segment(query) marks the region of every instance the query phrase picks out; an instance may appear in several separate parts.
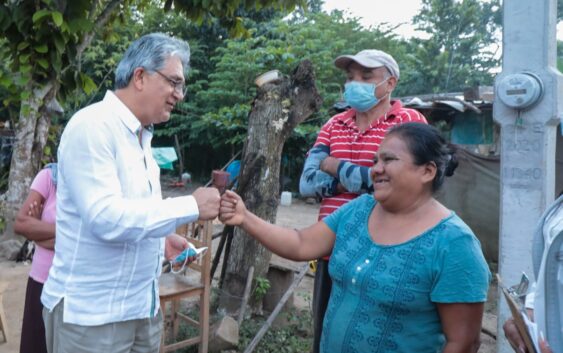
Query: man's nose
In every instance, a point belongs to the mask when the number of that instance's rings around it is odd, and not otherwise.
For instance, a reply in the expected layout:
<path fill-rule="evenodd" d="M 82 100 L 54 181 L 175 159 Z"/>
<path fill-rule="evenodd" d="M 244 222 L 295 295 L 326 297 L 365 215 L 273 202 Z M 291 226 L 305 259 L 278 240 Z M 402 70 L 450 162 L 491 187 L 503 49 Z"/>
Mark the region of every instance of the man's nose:
<path fill-rule="evenodd" d="M 185 96 L 185 92 L 181 90 L 175 89 L 173 92 L 175 97 L 177 101 L 181 101 Z"/>

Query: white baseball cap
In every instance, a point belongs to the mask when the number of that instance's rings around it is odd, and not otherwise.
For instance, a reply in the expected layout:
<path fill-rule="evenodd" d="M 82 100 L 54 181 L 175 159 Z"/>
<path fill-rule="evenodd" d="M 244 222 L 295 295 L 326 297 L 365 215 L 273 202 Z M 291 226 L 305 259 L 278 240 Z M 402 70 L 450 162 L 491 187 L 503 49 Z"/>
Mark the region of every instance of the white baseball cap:
<path fill-rule="evenodd" d="M 341 69 L 346 70 L 352 61 L 353 61 L 364 67 L 371 68 L 386 67 L 390 74 L 398 79 L 400 78 L 400 73 L 398 64 L 392 56 L 380 50 L 372 49 L 359 51 L 356 55 L 345 55 L 339 56 L 335 59 L 334 63 L 336 67 Z"/>

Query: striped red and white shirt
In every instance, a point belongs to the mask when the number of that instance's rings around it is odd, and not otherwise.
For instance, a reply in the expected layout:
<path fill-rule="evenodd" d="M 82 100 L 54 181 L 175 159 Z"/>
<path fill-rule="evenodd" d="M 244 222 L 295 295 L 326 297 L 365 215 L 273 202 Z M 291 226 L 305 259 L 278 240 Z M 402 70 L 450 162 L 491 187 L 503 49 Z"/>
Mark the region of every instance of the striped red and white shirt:
<path fill-rule="evenodd" d="M 355 122 L 356 111 L 352 109 L 334 116 L 321 128 L 314 146 L 324 145 L 329 147 L 331 156 L 360 166 L 371 167 L 376 153 L 387 131 L 393 126 L 408 122 L 418 122 L 427 123 L 425 117 L 419 112 L 413 109 L 404 108 L 399 100 L 391 101 L 391 108 L 385 116 L 375 121 L 364 132 L 360 132 Z M 333 212 L 341 206 L 359 195 L 358 193 L 347 192 L 330 197 L 326 197 L 322 199 L 318 220 L 322 219 Z"/>

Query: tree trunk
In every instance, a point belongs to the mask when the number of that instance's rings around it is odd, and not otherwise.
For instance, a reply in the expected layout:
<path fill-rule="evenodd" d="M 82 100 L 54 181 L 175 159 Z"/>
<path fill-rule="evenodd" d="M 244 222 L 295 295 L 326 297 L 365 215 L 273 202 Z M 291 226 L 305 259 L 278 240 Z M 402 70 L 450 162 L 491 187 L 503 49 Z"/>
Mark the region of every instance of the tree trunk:
<path fill-rule="evenodd" d="M 43 150 L 46 144 L 49 130 L 51 123 L 51 116 L 53 112 L 48 108 L 51 102 L 54 98 L 58 89 L 58 84 L 55 82 L 50 82 L 39 89 L 35 89 L 27 100 L 22 101 L 19 119 L 15 129 L 15 141 L 13 147 L 8 183 L 8 189 L 4 196 L 5 205 L 4 212 L 4 216 L 8 222 L 11 222 L 17 210 L 21 205 L 25 199 L 29 191 L 29 187 L 39 169 L 41 168 L 41 160 L 43 156 Z"/>
<path fill-rule="evenodd" d="M 296 126 L 320 108 L 322 100 L 317 92 L 312 63 L 306 60 L 301 62 L 290 77 L 285 77 L 273 83 L 269 83 L 259 88 L 248 119 L 248 134 L 242 159 L 238 190 L 245 203 L 247 208 L 258 216 L 270 222 L 275 222 L 279 198 L 279 181 L 281 156 L 284 144 Z M 230 313 L 236 312 L 240 306 L 240 301 L 243 295 L 248 271 L 254 265 L 256 277 L 265 277 L 268 269 L 271 253 L 259 243 L 245 233 L 240 228 L 236 228 L 219 303 L 220 307 Z M 255 307 L 257 303 L 250 303 Z"/>

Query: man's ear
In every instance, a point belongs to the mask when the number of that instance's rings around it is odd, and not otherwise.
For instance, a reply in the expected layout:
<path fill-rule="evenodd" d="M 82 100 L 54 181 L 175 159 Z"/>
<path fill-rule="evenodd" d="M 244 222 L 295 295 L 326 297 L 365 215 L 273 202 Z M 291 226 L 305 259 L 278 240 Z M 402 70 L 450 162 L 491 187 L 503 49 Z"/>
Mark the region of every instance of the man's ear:
<path fill-rule="evenodd" d="M 131 80 L 132 83 L 137 90 L 142 90 L 144 85 L 145 83 L 146 85 L 146 75 L 147 73 L 145 69 L 141 67 L 137 67 L 134 71 Z"/>
<path fill-rule="evenodd" d="M 392 76 L 390 77 L 389 77 L 387 81 L 388 88 L 391 92 L 392 91 L 394 90 L 396 86 L 398 81 L 396 77 Z"/>

